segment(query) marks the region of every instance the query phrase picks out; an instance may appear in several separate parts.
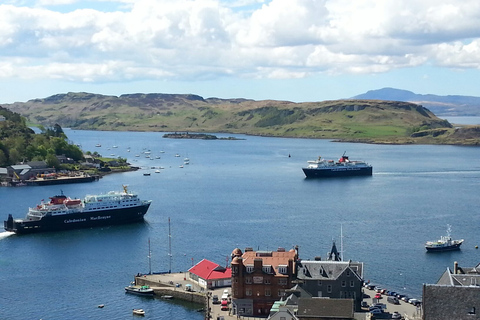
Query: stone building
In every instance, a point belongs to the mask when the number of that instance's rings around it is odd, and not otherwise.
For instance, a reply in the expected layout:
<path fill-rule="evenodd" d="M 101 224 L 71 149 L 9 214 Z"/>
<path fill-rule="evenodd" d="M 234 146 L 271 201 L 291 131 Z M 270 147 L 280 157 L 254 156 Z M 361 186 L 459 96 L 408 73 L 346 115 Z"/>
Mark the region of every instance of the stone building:
<path fill-rule="evenodd" d="M 295 264 L 298 257 L 298 248 L 287 251 L 283 248 L 280 248 L 276 251 L 255 251 L 251 248 L 246 248 L 244 253 L 238 248 L 232 252 L 231 271 L 232 269 L 232 309 L 234 314 L 250 316 L 267 316 L 274 302 L 285 296 L 285 292 L 293 286 L 293 281 L 295 278 Z"/>
<path fill-rule="evenodd" d="M 436 284 L 424 284 L 423 289 L 423 300 L 422 304 L 424 320 L 449 320 L 453 319 L 460 320 L 467 320 L 480 319 L 480 264 L 474 267 L 460 267 L 455 261 L 453 271 L 449 268 L 444 272 Z"/>
<path fill-rule="evenodd" d="M 313 260 L 297 260 L 297 281 L 302 288 L 314 297 L 325 297 L 333 299 L 349 299 L 353 300 L 354 311 L 360 311 L 363 298 L 363 263 L 359 262 L 346 261 L 342 261 L 334 242 L 328 258 L 330 260 L 323 261 L 318 257 Z"/>

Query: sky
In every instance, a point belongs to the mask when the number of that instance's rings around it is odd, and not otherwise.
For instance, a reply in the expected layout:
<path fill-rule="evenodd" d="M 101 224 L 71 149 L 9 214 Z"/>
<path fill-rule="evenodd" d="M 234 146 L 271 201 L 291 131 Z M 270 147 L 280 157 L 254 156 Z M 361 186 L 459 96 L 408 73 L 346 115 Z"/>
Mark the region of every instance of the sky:
<path fill-rule="evenodd" d="M 373 90 L 390 87 L 426 94 L 480 96 L 480 1 L 476 0 L 175 0 L 0 0 L 0 103 L 22 102 L 66 92 L 86 92 L 109 95 L 144 93 L 196 94 L 204 97 L 288 100 L 296 102 L 319 101 L 347 98 Z"/>

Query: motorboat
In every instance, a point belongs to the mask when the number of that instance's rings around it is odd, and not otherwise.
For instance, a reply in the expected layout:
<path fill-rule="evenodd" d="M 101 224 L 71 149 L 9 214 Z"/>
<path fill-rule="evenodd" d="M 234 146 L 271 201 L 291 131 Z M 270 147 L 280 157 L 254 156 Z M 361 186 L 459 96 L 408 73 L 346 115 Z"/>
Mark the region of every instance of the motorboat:
<path fill-rule="evenodd" d="M 133 314 L 136 315 L 143 316 L 145 315 L 145 311 L 142 309 L 133 309 Z"/>

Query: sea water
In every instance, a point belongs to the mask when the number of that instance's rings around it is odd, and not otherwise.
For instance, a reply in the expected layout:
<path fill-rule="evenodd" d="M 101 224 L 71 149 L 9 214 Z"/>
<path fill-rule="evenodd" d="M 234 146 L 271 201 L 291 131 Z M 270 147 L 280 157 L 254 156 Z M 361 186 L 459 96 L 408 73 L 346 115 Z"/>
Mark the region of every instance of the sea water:
<path fill-rule="evenodd" d="M 386 288 L 421 299 L 422 283 L 435 283 L 444 271 L 456 261 L 462 266 L 472 267 L 480 262 L 480 251 L 474 248 L 480 244 L 478 204 L 478 189 L 480 182 L 480 149 L 475 147 L 410 145 L 383 145 L 339 143 L 326 140 L 273 138 L 216 133 L 218 137 L 236 136 L 240 140 L 211 140 L 165 139 L 161 133 L 80 131 L 65 129 L 68 138 L 86 151 L 96 151 L 106 156 L 127 158 L 130 163 L 139 167 L 138 171 L 107 175 L 97 182 L 39 187 L 0 188 L 2 221 L 10 213 L 17 218 L 24 217 L 28 208 L 61 192 L 72 198 L 122 189 L 124 184 L 143 199 L 154 200 L 143 223 L 121 226 L 29 235 L 0 234 L 0 319 L 131 319 L 133 308 L 144 308 L 147 319 L 203 319 L 203 314 L 196 311 L 200 306 L 173 300 L 151 299 L 125 294 L 124 289 L 138 272 L 159 272 L 183 272 L 204 258 L 226 267 L 234 248 L 252 247 L 256 250 L 276 250 L 279 246 L 288 249 L 298 245 L 301 259 L 326 258 L 334 239 L 339 249 L 342 243 L 344 259 L 364 262 L 365 278 Z M 352 160 L 361 159 L 373 165 L 373 176 L 335 179 L 305 179 L 301 168 L 319 156 L 336 160 L 345 152 Z M 444 235 L 448 224 L 452 225 L 452 237 L 466 239 L 461 251 L 436 254 L 426 253 L 424 243 Z M 148 251 L 149 239 L 151 246 L 151 260 Z M 184 158 L 190 158 L 189 164 L 184 164 Z"/>

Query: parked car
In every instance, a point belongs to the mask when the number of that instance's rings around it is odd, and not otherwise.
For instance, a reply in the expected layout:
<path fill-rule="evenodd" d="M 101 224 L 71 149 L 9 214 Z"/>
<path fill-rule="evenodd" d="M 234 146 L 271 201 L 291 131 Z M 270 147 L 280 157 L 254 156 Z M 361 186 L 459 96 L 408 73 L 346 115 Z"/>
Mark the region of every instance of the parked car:
<path fill-rule="evenodd" d="M 382 299 L 382 295 L 380 293 L 376 293 L 374 297 L 376 299 Z"/>
<path fill-rule="evenodd" d="M 398 304 L 396 305 L 400 304 L 398 298 L 392 296 L 388 296 L 390 297 L 387 297 L 387 302 L 394 304 Z"/>
<path fill-rule="evenodd" d="M 362 301 L 361 303 L 361 307 L 364 308 L 368 308 L 369 306 L 367 302 L 366 301 Z"/>
<path fill-rule="evenodd" d="M 222 300 L 221 303 L 221 310 L 224 311 L 228 311 L 228 301 L 226 300 Z"/>
<path fill-rule="evenodd" d="M 374 290 L 375 286 L 376 285 L 370 284 L 366 284 L 365 287 L 370 290 Z"/>
<path fill-rule="evenodd" d="M 379 293 L 384 289 L 378 286 L 376 286 L 375 289 L 376 292 Z"/>
<path fill-rule="evenodd" d="M 394 312 L 393 313 L 391 318 L 394 319 L 402 319 L 402 317 L 400 313 L 396 311 Z"/>
<path fill-rule="evenodd" d="M 218 299 L 218 295 L 213 295 L 212 298 L 212 303 L 215 304 L 219 304 L 220 302 L 219 297 Z"/>
<path fill-rule="evenodd" d="M 378 308 L 371 310 L 370 313 L 372 315 L 378 314 L 382 314 L 383 312 L 383 310 Z"/>

